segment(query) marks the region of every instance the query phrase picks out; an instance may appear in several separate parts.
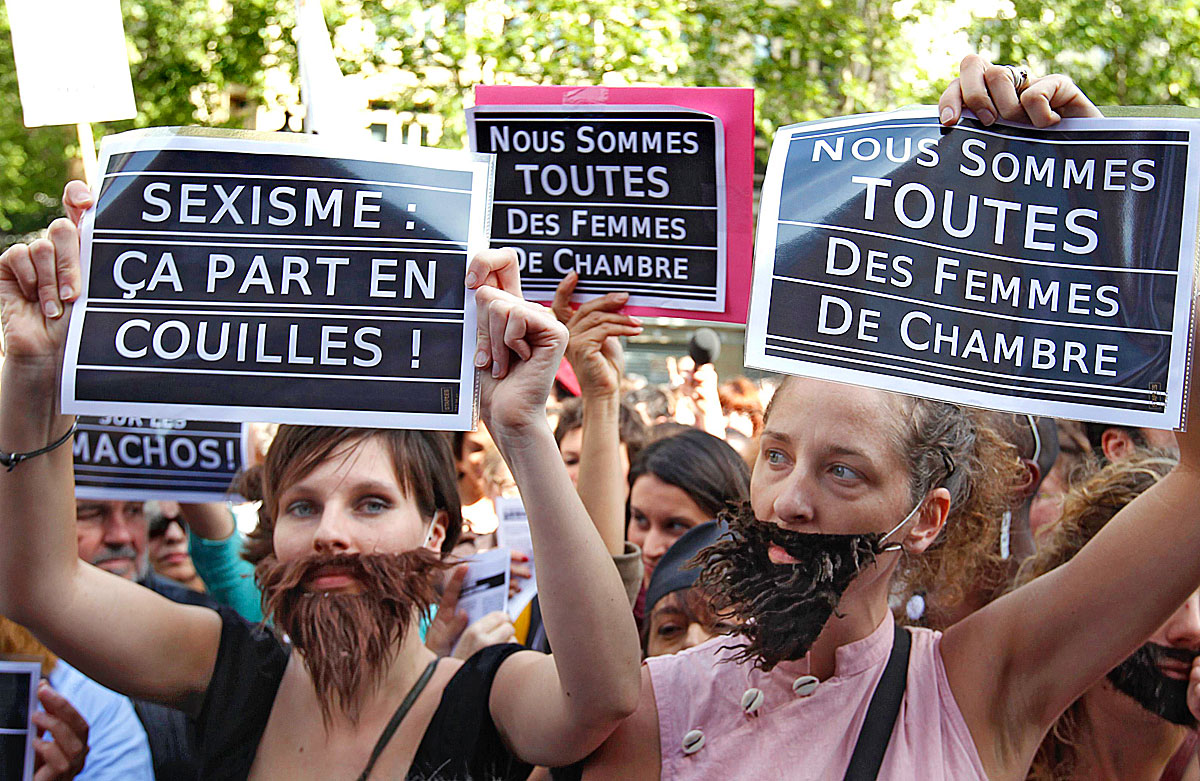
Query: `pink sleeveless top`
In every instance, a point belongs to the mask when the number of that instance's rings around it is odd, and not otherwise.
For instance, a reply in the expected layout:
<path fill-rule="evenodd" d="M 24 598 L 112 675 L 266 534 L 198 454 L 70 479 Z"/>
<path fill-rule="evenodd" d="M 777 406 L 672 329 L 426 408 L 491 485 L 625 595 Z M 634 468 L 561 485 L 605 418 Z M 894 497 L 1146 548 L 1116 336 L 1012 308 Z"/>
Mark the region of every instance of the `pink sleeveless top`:
<path fill-rule="evenodd" d="M 728 661 L 731 638 L 720 637 L 681 653 L 647 659 L 659 717 L 663 779 L 753 779 L 786 778 L 798 781 L 840 781 L 844 775 L 872 695 L 884 669 L 893 643 L 893 621 L 889 615 L 870 636 L 836 650 L 836 676 L 817 683 L 807 677 L 808 659 L 780 664 L 770 674 Z M 880 779 L 967 781 L 987 779 L 969 731 L 950 690 L 939 649 L 941 633 L 915 627 L 904 698 L 879 775 Z M 761 701 L 753 715 L 743 710 L 743 701 L 752 706 Z"/>

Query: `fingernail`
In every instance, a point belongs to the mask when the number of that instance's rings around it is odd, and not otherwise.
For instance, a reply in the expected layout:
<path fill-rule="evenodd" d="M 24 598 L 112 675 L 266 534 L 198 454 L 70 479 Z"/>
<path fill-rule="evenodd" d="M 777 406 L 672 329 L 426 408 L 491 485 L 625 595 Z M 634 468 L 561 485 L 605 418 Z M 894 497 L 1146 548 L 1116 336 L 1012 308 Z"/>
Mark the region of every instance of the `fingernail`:
<path fill-rule="evenodd" d="M 71 300 L 74 296 L 74 291 L 70 285 L 64 285 L 60 287 L 60 297 L 65 300 Z"/>
<path fill-rule="evenodd" d="M 990 125 L 995 121 L 995 117 L 988 109 L 984 109 L 977 112 L 977 116 L 983 125 Z"/>
<path fill-rule="evenodd" d="M 954 111 L 951 107 L 947 107 L 942 110 L 940 119 L 943 124 L 946 124 L 952 121 L 954 117 Z"/>
<path fill-rule="evenodd" d="M 57 301 L 51 300 L 44 303 L 44 310 L 46 317 L 53 319 L 58 318 L 61 314 L 61 309 Z"/>
<path fill-rule="evenodd" d="M 493 363 L 491 371 L 493 378 L 499 379 L 500 375 L 500 367 L 498 363 Z"/>
<path fill-rule="evenodd" d="M 630 316 L 629 319 L 636 325 L 640 327 L 642 325 L 642 321 L 639 318 Z"/>
<path fill-rule="evenodd" d="M 481 349 L 476 352 L 474 359 L 474 365 L 480 369 L 486 365 L 488 358 L 488 353 Z"/>
<path fill-rule="evenodd" d="M 466 276 L 466 285 L 469 287 L 474 287 L 478 281 L 478 277 L 474 271 L 469 271 Z"/>
<path fill-rule="evenodd" d="M 614 295 L 616 300 L 621 301 L 626 301 L 629 297 L 629 293 L 625 292 L 619 292 Z"/>

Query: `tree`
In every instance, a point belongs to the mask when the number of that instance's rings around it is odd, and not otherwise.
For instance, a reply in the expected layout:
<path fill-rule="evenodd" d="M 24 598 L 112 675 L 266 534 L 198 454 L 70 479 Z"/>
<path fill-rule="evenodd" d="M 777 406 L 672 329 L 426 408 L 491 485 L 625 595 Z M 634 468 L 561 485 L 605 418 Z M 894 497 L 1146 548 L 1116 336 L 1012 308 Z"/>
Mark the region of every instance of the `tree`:
<path fill-rule="evenodd" d="M 977 20 L 969 32 L 974 42 L 993 52 L 997 62 L 1027 62 L 1038 72 L 1062 71 L 1072 76 L 1097 104 L 1136 105 L 1174 104 L 1200 106 L 1200 0 L 1011 0 L 1011 11 L 997 17 Z"/>
<path fill-rule="evenodd" d="M 295 59 L 286 31 L 290 26 L 291 0 L 236 0 L 223 7 L 208 0 L 124 0 L 122 5 L 138 114 L 134 120 L 96 125 L 97 136 L 136 127 L 192 124 L 237 125 L 245 121 L 229 106 L 232 87 L 251 101 L 262 93 L 266 68 Z M 41 228 L 61 213 L 59 198 L 68 176 L 81 173 L 70 168 L 79 151 L 74 127 L 23 128 L 19 101 L 12 99 L 0 103 L 0 232 L 10 234 L 3 245 Z M 14 99 L 18 91 L 7 12 L 0 8 L 0 88 Z"/>

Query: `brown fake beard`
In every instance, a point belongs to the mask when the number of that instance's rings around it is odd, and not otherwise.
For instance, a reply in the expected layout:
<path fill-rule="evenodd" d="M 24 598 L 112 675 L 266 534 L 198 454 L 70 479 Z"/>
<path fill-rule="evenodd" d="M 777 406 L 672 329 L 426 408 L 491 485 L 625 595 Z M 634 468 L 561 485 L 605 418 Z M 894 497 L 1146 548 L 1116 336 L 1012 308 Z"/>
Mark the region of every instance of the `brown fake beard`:
<path fill-rule="evenodd" d="M 282 564 L 272 552 L 255 567 L 255 578 L 262 592 L 264 616 L 288 636 L 302 658 L 312 680 L 327 728 L 336 712 L 356 724 L 365 698 L 378 689 L 413 622 L 436 601 L 435 576 L 448 566 L 435 552 L 421 548 L 398 554 L 335 555 L 319 554 Z M 362 593 L 311 592 L 307 587 L 319 568 L 329 565 L 344 567 L 359 583 Z"/>
<path fill-rule="evenodd" d="M 698 584 L 708 596 L 713 613 L 736 619 L 735 634 L 745 639 L 733 659 L 769 671 L 781 662 L 804 658 L 837 606 L 844 592 L 861 570 L 874 562 L 882 534 L 831 534 L 794 532 L 757 520 L 748 502 L 725 513 L 730 532 L 695 557 L 703 567 Z M 773 542 L 799 562 L 795 564 L 777 564 L 771 561 L 767 551 Z"/>

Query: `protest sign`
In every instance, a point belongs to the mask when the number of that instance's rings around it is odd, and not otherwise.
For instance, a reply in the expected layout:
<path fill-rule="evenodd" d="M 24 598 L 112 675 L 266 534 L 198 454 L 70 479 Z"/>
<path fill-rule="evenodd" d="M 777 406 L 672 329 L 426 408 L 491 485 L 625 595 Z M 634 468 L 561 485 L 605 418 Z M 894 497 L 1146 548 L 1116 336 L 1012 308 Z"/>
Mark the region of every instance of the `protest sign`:
<path fill-rule="evenodd" d="M 1146 427 L 1173 428 L 1182 424 L 1197 224 L 1200 123 L 1188 120 L 1068 120 L 1052 131 L 1005 125 L 984 126 L 971 117 L 946 131 L 931 108 L 793 126 L 780 131 L 774 142 L 764 188 L 747 344 L 746 365 L 1004 410 Z"/>
<path fill-rule="evenodd" d="M 494 244 L 515 247 L 521 260 L 523 292 L 531 299 L 549 301 L 558 283 L 574 269 L 580 277 L 575 296 L 582 301 L 616 291 L 630 292 L 631 313 L 743 321 L 750 263 L 753 144 L 753 99 L 751 90 L 729 89 L 482 87 L 476 90 L 477 106 L 467 112 L 472 149 L 497 155 L 496 191 L 492 219 Z"/>
<path fill-rule="evenodd" d="M 476 554 L 465 560 L 468 566 L 468 571 L 461 588 L 458 604 L 458 609 L 468 617 L 468 625 L 493 612 L 505 612 L 507 605 L 511 558 L 509 548 L 497 547 Z"/>
<path fill-rule="evenodd" d="M 498 545 L 513 551 L 518 551 L 526 556 L 530 577 L 519 579 L 519 591 L 508 599 L 507 611 L 511 619 L 515 621 L 537 594 L 536 573 L 531 531 L 526 511 L 519 495 L 510 497 L 498 497 L 495 501 L 495 507 L 498 518 L 497 539 Z"/>
<path fill-rule="evenodd" d="M 101 500 L 171 500 L 183 502 L 219 502 L 231 499 L 230 486 L 245 462 L 242 425 L 237 423 L 210 422 L 202 423 L 183 420 L 153 418 L 80 416 L 74 439 L 75 494 L 78 499 Z"/>
<path fill-rule="evenodd" d="M 6 0 L 24 122 L 27 127 L 109 121 L 131 118 L 137 115 L 119 0 Z"/>
<path fill-rule="evenodd" d="M 36 708 L 36 691 L 41 672 L 41 664 L 35 661 L 16 661 L 0 659 L 0 781 L 29 781 L 33 778 L 35 729 L 31 720 Z"/>
<path fill-rule="evenodd" d="M 485 245 L 490 159 L 468 153 L 380 144 L 351 145 L 309 136 L 161 130 L 129 133 L 104 139 L 99 204 L 83 221 L 84 296 L 72 311 L 63 384 L 64 411 L 98 415 L 464 430 L 472 427 L 475 403 L 474 300 L 463 285 L 468 258 Z"/>

